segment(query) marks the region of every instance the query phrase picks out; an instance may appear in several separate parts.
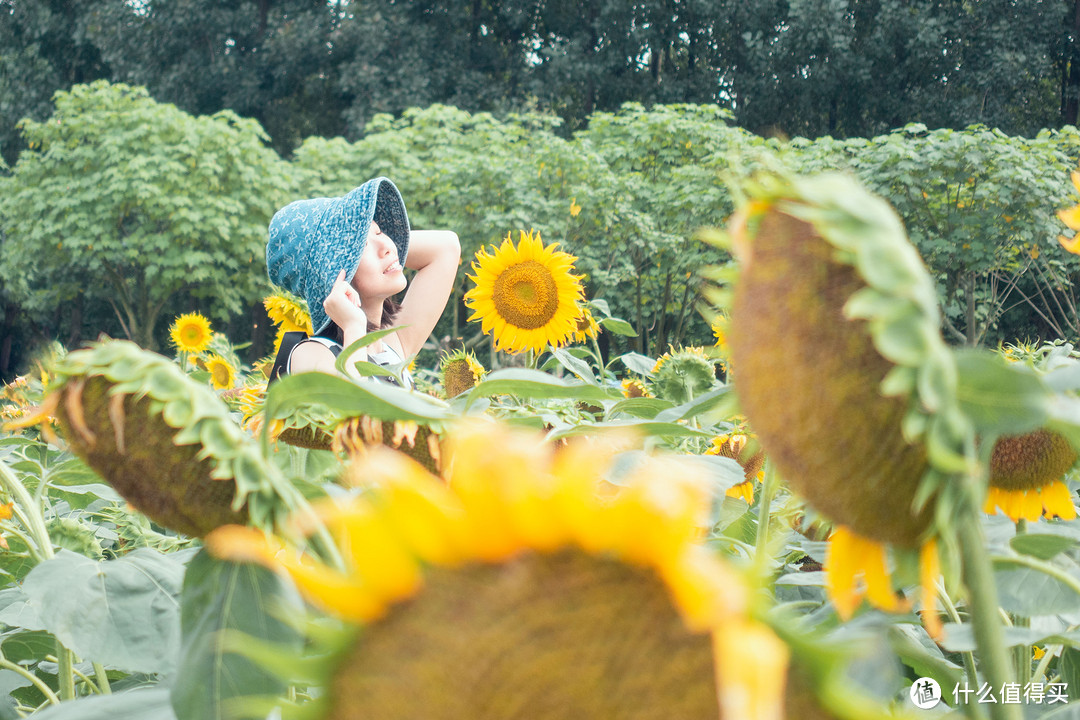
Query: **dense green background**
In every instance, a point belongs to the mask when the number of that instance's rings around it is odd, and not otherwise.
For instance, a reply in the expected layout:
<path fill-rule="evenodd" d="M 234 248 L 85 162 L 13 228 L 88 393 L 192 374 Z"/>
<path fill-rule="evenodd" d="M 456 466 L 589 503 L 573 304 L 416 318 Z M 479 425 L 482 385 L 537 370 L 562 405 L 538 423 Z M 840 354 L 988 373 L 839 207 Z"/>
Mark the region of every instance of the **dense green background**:
<path fill-rule="evenodd" d="M 0 151 L 10 167 L 0 179 L 0 378 L 23 369 L 34 349 L 50 338 L 71 346 L 104 332 L 160 347 L 171 316 L 194 309 L 204 312 L 254 359 L 267 349 L 261 245 L 269 215 L 290 198 L 346 191 L 373 174 L 388 174 L 401 186 L 415 226 L 453 228 L 462 237 L 464 256 L 518 228 L 533 227 L 579 256 L 591 297 L 604 297 L 640 334 L 626 349 L 661 353 L 669 343 L 709 341 L 710 332 L 696 312 L 696 267 L 723 259 L 692 238 L 698 226 L 720 224 L 732 207 L 722 176 L 754 167 L 767 151 L 800 171 L 846 167 L 895 205 L 938 279 L 949 339 L 965 345 L 1078 334 L 1080 323 L 1069 293 L 1076 263 L 1057 247 L 1056 209 L 1073 203 L 1068 177 L 1080 154 L 1076 123 L 1080 63 L 1073 63 L 1079 2 L 866 2 L 831 0 L 746 3 L 704 0 L 637 5 L 609 0 L 590 2 L 280 2 L 0 0 Z M 475 338 L 461 301 L 465 268 L 438 336 Z"/>

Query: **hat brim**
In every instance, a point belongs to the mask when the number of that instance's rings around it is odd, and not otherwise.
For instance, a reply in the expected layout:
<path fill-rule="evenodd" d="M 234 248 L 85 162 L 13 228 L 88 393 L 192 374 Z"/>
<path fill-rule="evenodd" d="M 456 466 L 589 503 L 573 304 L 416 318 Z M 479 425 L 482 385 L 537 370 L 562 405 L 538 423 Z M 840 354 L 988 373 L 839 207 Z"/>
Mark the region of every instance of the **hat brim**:
<path fill-rule="evenodd" d="M 349 282 L 356 273 L 372 221 L 376 222 L 382 232 L 389 236 L 396 246 L 400 262 L 404 267 L 409 245 L 410 227 L 403 199 L 395 185 L 386 177 L 378 177 L 368 181 L 326 207 L 323 212 L 316 232 L 321 239 L 319 243 L 312 243 L 308 259 L 309 282 L 305 296 L 316 335 L 325 332 L 331 323 L 323 308 L 323 303 L 330 292 L 340 272 L 344 269 Z"/>

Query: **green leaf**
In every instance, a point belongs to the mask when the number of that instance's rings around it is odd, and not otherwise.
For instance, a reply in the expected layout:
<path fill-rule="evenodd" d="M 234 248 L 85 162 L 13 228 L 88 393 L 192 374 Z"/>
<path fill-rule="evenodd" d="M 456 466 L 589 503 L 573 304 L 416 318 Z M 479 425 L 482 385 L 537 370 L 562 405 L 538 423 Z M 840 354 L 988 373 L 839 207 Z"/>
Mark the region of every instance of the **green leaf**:
<path fill-rule="evenodd" d="M 470 404 L 477 398 L 503 394 L 513 395 L 522 398 L 561 398 L 565 399 L 598 401 L 616 399 L 614 392 L 597 386 L 565 380 L 540 371 L 520 368 L 508 368 L 491 373 L 469 391 L 468 400 Z"/>
<path fill-rule="evenodd" d="M 721 405 L 726 401 L 729 390 L 729 386 L 719 386 L 687 402 L 663 411 L 656 416 L 655 420 L 671 422 L 681 420 L 688 420 L 708 412 Z"/>
<path fill-rule="evenodd" d="M 66 646 L 84 658 L 129 671 L 168 672 L 174 668 L 180 648 L 179 596 L 185 567 L 175 556 L 165 555 L 146 547 L 115 560 L 98 562 L 65 550 L 34 568 L 23 583 L 23 590 L 40 617 L 41 623 Z"/>
<path fill-rule="evenodd" d="M 653 376 L 652 370 L 656 363 L 654 359 L 645 356 L 635 352 L 631 352 L 622 355 L 617 358 L 631 371 L 648 378 Z"/>
<path fill-rule="evenodd" d="M 961 409 L 971 420 L 980 434 L 1019 434 L 1039 428 L 1047 419 L 1050 409 L 1050 394 L 1043 382 L 1031 371 L 1026 371 L 989 351 L 963 350 L 956 352 L 957 372 L 957 397 Z"/>
<path fill-rule="evenodd" d="M 1080 604 L 1080 583 L 1063 581 L 1057 574 L 1068 576 L 1066 571 L 1056 566 L 1047 568 L 1048 572 L 1038 568 L 1019 564 L 1015 559 L 1004 557 L 995 557 L 995 582 L 998 589 L 999 603 L 1006 611 L 1030 617 L 1074 612 Z"/>
<path fill-rule="evenodd" d="M 322 373 L 312 372 L 286 376 L 271 385 L 267 396 L 266 413 L 269 419 L 285 418 L 298 410 L 315 405 L 326 408 L 342 417 L 368 415 L 385 420 L 415 420 L 421 422 L 435 422 L 450 419 L 451 413 L 446 403 L 427 395 L 379 382 L 353 382 L 345 378 Z"/>
<path fill-rule="evenodd" d="M 172 689 L 172 704 L 178 720 L 224 720 L 224 705 L 230 698 L 263 694 L 274 695 L 285 691 L 285 686 L 277 677 L 244 656 L 226 652 L 220 640 L 222 630 L 233 631 L 288 647 L 298 656 L 302 648 L 302 640 L 294 629 L 276 618 L 280 612 L 296 616 L 304 612 L 303 605 L 290 586 L 269 570 L 256 565 L 225 562 L 214 559 L 203 549 L 190 561 L 184 581 L 182 596 L 182 615 L 183 649 L 176 680 Z"/>
<path fill-rule="evenodd" d="M 614 417 L 619 414 L 624 413 L 638 418 L 653 419 L 660 412 L 673 407 L 673 402 L 660 398 L 643 398 L 627 398 L 613 405 L 607 412 L 607 417 Z"/>
<path fill-rule="evenodd" d="M 1019 553 L 1033 556 L 1043 560 L 1049 560 L 1058 554 L 1066 550 L 1077 546 L 1077 539 L 1063 535 L 1035 533 L 1026 533 L 1012 537 L 1010 541 L 1010 546 Z"/>
<path fill-rule="evenodd" d="M 46 631 L 33 631 L 13 630 L 0 634 L 0 649 L 7 660 L 16 663 L 31 663 L 43 660 L 50 655 L 55 655 L 57 648 L 56 639 Z"/>
<path fill-rule="evenodd" d="M 551 440 L 580 435 L 590 434 L 606 430 L 630 430 L 647 435 L 659 437 L 714 437 L 714 433 L 699 430 L 688 426 L 675 423 L 649 420 L 628 420 L 624 421 L 608 421 L 570 426 L 551 433 Z"/>
<path fill-rule="evenodd" d="M 35 720 L 114 720 L 132 718 L 140 720 L 177 720 L 170 704 L 168 688 L 151 687 L 137 689 L 108 695 L 83 698 L 53 706 L 34 714 Z"/>
<path fill-rule="evenodd" d="M 887 635 L 890 648 L 899 658 L 904 663 L 910 667 L 920 676 L 933 678 L 939 683 L 944 693 L 951 695 L 952 690 L 963 677 L 963 669 L 958 665 L 946 659 L 941 651 L 922 628 L 903 623 L 898 623 L 889 627 Z"/>
<path fill-rule="evenodd" d="M 636 337 L 639 335 L 630 323 L 619 318 L 609 317 L 605 317 L 598 322 L 603 328 L 617 335 L 628 337 Z"/>
<path fill-rule="evenodd" d="M 968 652 L 977 650 L 973 626 L 968 623 L 944 623 L 944 639 L 941 646 L 951 652 Z M 1028 627 L 1002 627 L 1004 647 L 1011 647 L 1035 644 L 1047 636 L 1046 631 Z"/>
<path fill-rule="evenodd" d="M 697 464 L 708 476 L 715 498 L 722 498 L 728 489 L 743 482 L 745 478 L 744 471 L 735 460 L 726 457 L 691 455 L 677 455 L 678 460 Z M 638 450 L 631 450 L 617 454 L 605 475 L 605 480 L 617 486 L 625 486 L 631 476 L 649 460 L 651 454 Z"/>
<path fill-rule="evenodd" d="M 594 385 L 597 384 L 596 378 L 589 364 L 578 358 L 572 355 L 564 349 L 557 348 L 552 351 L 552 355 L 561 365 L 583 381 Z"/>
<path fill-rule="evenodd" d="M 341 351 L 335 360 L 335 368 L 340 374 L 346 375 L 346 363 L 356 351 L 371 344 L 380 339 L 401 329 L 400 327 L 392 327 L 369 332 L 346 347 Z"/>

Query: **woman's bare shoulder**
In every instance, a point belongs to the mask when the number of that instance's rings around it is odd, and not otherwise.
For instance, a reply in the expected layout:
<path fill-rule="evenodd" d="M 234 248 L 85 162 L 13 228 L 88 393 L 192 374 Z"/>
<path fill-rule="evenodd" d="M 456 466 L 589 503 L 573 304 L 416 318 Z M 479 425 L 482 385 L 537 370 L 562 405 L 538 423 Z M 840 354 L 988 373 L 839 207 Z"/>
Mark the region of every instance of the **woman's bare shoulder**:
<path fill-rule="evenodd" d="M 335 355 L 327 346 L 319 342 L 308 339 L 296 345 L 291 354 L 289 362 L 289 374 L 312 371 L 319 371 L 331 373 L 335 372 Z"/>

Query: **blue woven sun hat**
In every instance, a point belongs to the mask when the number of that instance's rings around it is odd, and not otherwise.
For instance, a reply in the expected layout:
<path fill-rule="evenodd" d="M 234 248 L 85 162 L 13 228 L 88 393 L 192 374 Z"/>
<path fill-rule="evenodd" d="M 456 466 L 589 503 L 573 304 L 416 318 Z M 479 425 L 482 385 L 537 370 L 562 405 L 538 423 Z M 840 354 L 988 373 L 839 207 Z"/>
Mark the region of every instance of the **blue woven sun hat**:
<path fill-rule="evenodd" d="M 342 197 L 306 199 L 293 202 L 278 211 L 270 222 L 266 258 L 270 281 L 306 299 L 316 335 L 325 331 L 331 322 L 322 306 L 341 270 L 345 270 L 347 280 L 351 280 L 358 267 L 361 255 L 366 245 L 369 227 L 373 220 L 395 242 L 400 263 L 404 266 L 409 243 L 410 228 L 404 203 L 396 186 L 388 178 L 380 177 L 368 181 Z"/>

